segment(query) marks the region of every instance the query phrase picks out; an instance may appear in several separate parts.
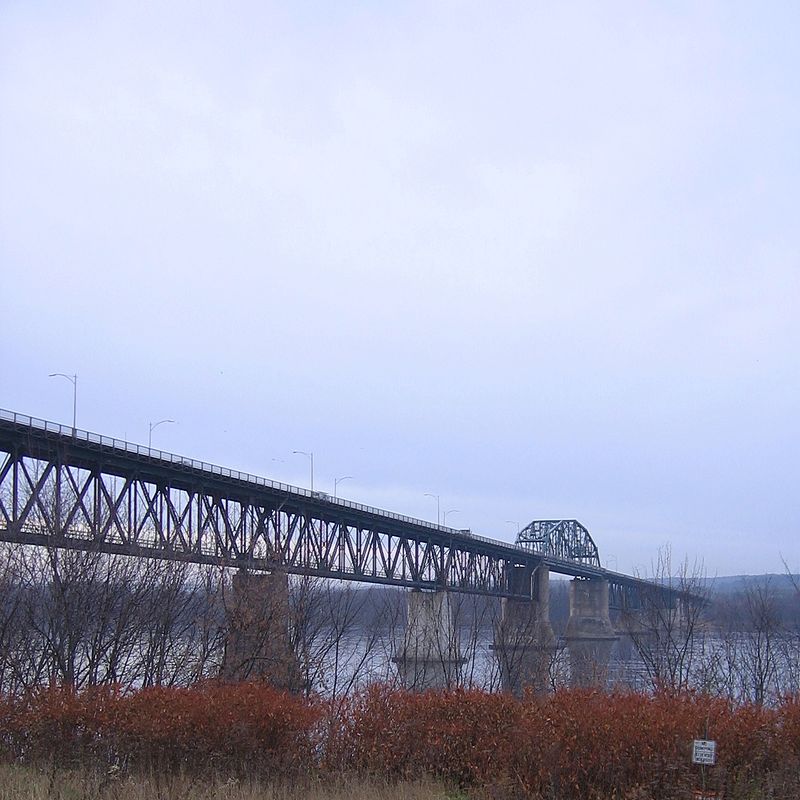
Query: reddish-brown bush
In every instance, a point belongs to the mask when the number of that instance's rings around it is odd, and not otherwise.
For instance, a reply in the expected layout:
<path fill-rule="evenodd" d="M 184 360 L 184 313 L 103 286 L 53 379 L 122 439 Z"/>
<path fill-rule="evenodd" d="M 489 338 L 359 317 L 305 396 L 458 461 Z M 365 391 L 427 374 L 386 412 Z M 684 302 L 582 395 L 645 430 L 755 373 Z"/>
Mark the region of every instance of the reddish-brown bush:
<path fill-rule="evenodd" d="M 374 686 L 354 699 L 345 712 L 341 723 L 328 738 L 326 766 L 332 769 L 354 769 L 394 779 L 430 774 L 461 783 L 479 785 L 501 765 L 508 764 L 521 709 L 519 703 L 507 695 L 493 695 L 474 690 L 415 693 Z"/>
<path fill-rule="evenodd" d="M 233 684 L 209 683 L 186 689 L 153 687 L 121 699 L 117 707 L 112 732 L 117 749 L 135 764 L 159 768 L 189 767 L 193 769 L 223 771 L 240 773 L 283 774 L 307 766 L 312 761 L 315 748 L 314 729 L 320 715 L 316 706 L 299 697 L 274 689 L 262 682 Z"/>
<path fill-rule="evenodd" d="M 95 766 L 113 763 L 158 772 L 184 770 L 272 777 L 298 773 L 358 771 L 388 779 L 433 776 L 461 786 L 482 788 L 498 796 L 544 798 L 684 798 L 699 779 L 699 768 L 691 764 L 691 739 L 709 736 L 718 742 L 718 764 L 706 773 L 708 784 L 731 798 L 751 796 L 800 796 L 800 700 L 790 697 L 777 709 L 732 705 L 720 699 L 688 693 L 647 695 L 576 690 L 522 699 L 467 690 L 415 693 L 372 686 L 321 724 L 321 705 L 256 683 L 228 684 L 210 683 L 187 689 L 150 688 L 125 696 L 108 687 L 80 691 L 52 686 L 20 699 L 0 698 L 0 745 L 4 758 Z"/>
<path fill-rule="evenodd" d="M 113 687 L 98 687 L 77 692 L 69 687 L 53 687 L 40 690 L 17 702 L 7 701 L 0 709 L 0 738 L 6 745 L 6 754 L 32 761 L 47 759 L 60 764 L 87 763 L 119 763 L 145 769 L 183 769 L 231 772 L 285 773 L 307 765 L 317 746 L 314 735 L 319 713 L 315 705 L 260 683 L 227 684 L 207 683 L 187 689 L 153 687 L 123 697 Z"/>
<path fill-rule="evenodd" d="M 71 687 L 50 686 L 35 690 L 16 703 L 15 713 L 5 732 L 13 750 L 17 755 L 32 761 L 43 759 L 51 760 L 59 764 L 70 765 L 105 758 L 107 745 L 103 738 L 119 698 L 116 688 L 107 686 L 90 688 L 80 692 Z"/>
<path fill-rule="evenodd" d="M 727 791 L 729 797 L 762 781 L 788 775 L 800 765 L 795 726 L 800 725 L 800 713 L 791 705 L 778 712 L 752 707 L 734 708 L 722 700 L 694 694 L 649 696 L 573 689 L 542 698 L 530 696 L 522 700 L 470 691 L 417 694 L 374 687 L 353 702 L 327 746 L 328 767 L 347 767 L 392 778 L 429 774 L 467 786 L 501 787 L 506 795 L 517 791 L 523 796 L 569 798 L 684 797 L 699 780 L 699 768 L 691 764 L 692 739 L 709 737 L 718 740 L 719 764 L 705 775 L 709 785 Z"/>

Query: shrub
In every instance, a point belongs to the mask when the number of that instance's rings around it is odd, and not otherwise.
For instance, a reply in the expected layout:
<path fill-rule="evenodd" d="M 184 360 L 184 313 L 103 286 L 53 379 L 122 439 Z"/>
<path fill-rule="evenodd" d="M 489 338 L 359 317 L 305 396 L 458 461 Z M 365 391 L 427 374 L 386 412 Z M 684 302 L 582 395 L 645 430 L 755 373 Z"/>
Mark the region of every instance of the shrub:
<path fill-rule="evenodd" d="M 184 770 L 235 773 L 286 774 L 309 764 L 316 744 L 314 736 L 319 713 L 313 704 L 260 683 L 225 684 L 209 683 L 186 689 L 154 687 L 123 696 L 112 687 L 99 687 L 77 691 L 69 687 L 51 687 L 35 691 L 19 701 L 5 700 L 0 705 L 0 739 L 8 756 L 35 762 L 46 760 L 63 766 L 109 764 L 114 763 L 145 770 Z"/>
<path fill-rule="evenodd" d="M 554 797 L 561 799 L 648 797 L 663 799 L 687 796 L 699 778 L 699 768 L 691 764 L 691 740 L 709 735 L 718 741 L 719 765 L 708 773 L 709 784 L 734 796 L 751 792 L 754 786 L 786 782 L 792 773 L 796 793 L 800 719 L 797 702 L 777 712 L 755 707 L 735 708 L 723 700 L 693 693 L 648 695 L 568 689 L 547 697 L 529 696 L 521 700 L 473 691 L 428 692 L 423 694 L 373 687 L 354 700 L 328 740 L 327 769 L 347 768 L 395 779 L 428 774 L 466 787 L 489 787 L 505 796 Z"/>
<path fill-rule="evenodd" d="M 0 697 L 0 747 L 4 758 L 82 767 L 115 766 L 161 775 L 181 772 L 219 776 L 232 775 L 264 779 L 362 772 L 383 780 L 432 778 L 492 797 L 556 798 L 563 800 L 687 797 L 698 781 L 699 769 L 691 764 L 691 739 L 709 736 L 718 742 L 718 765 L 708 771 L 708 784 L 729 798 L 800 796 L 800 699 L 788 697 L 780 707 L 735 706 L 725 700 L 691 693 L 646 695 L 569 689 L 544 697 L 529 695 L 522 699 L 472 690 L 414 693 L 375 685 L 322 717 L 322 704 L 278 691 L 262 683 L 225 684 L 214 682 L 187 688 L 153 687 L 122 696 L 113 686 L 76 691 L 68 687 L 48 687 L 17 699 Z"/>

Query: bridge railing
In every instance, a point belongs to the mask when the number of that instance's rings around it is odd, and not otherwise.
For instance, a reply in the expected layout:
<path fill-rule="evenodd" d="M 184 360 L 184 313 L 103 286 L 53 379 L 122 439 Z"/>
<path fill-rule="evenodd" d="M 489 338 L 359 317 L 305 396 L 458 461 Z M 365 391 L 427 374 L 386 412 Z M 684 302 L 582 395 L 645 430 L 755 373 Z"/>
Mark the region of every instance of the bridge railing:
<path fill-rule="evenodd" d="M 23 426 L 121 451 L 203 471 L 234 480 L 252 483 L 314 500 L 331 503 L 363 512 L 457 536 L 464 536 L 496 546 L 515 548 L 512 544 L 458 529 L 451 528 L 408 516 L 328 495 L 322 492 L 313 492 L 304 488 L 271 480 L 260 476 L 227 468 L 160 450 L 79 429 L 0 408 L 0 418 L 19 426 Z"/>

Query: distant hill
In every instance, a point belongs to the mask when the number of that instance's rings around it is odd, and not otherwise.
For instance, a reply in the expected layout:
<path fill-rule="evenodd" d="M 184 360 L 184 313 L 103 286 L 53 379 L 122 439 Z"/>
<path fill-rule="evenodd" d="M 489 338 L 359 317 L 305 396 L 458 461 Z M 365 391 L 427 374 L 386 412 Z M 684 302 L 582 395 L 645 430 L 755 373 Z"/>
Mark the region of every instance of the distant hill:
<path fill-rule="evenodd" d="M 717 593 L 731 593 L 741 591 L 751 587 L 760 586 L 768 586 L 776 592 L 792 592 L 800 587 L 800 575 L 788 575 L 783 573 L 759 575 L 745 575 L 710 577 L 701 579 L 701 583 Z"/>

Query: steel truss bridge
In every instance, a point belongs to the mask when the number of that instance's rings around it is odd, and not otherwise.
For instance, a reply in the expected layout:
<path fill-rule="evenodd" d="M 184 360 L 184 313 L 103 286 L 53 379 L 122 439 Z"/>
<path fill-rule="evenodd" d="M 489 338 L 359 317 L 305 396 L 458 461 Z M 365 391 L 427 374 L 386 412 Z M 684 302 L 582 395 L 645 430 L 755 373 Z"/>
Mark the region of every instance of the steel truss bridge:
<path fill-rule="evenodd" d="M 544 563 L 554 572 L 581 578 L 607 578 L 612 607 L 636 607 L 644 592 L 657 591 L 670 600 L 680 594 L 642 580 L 603 569 L 589 532 L 575 521 L 537 521 L 526 528 L 518 546 L 225 468 L 0 409 L 0 541 L 129 556 L 155 558 L 258 571 L 274 571 L 424 589 L 442 589 L 503 597 L 530 598 L 530 584 L 519 580 Z"/>

